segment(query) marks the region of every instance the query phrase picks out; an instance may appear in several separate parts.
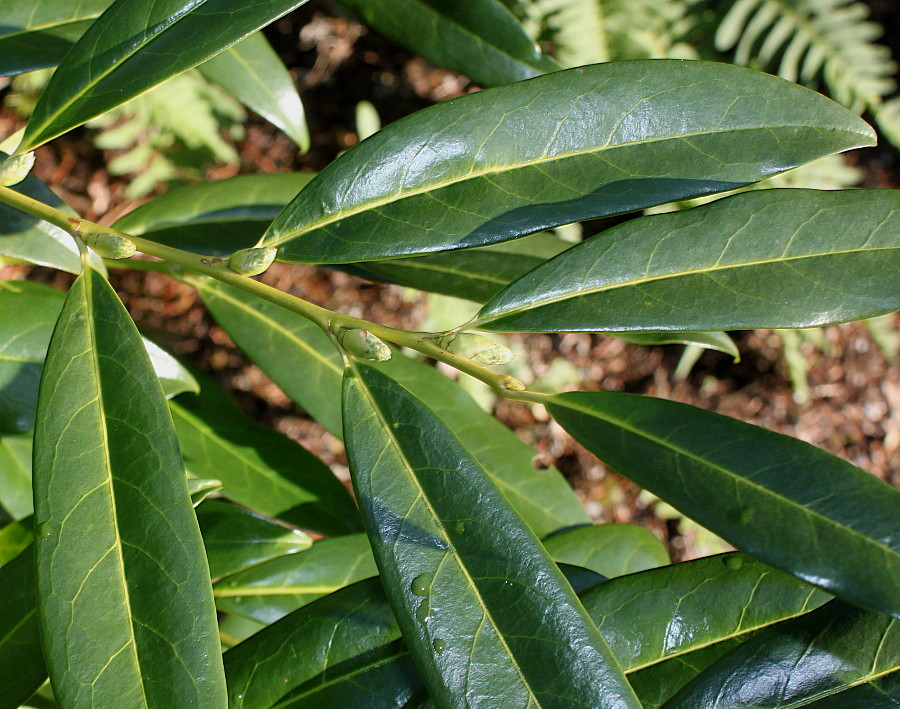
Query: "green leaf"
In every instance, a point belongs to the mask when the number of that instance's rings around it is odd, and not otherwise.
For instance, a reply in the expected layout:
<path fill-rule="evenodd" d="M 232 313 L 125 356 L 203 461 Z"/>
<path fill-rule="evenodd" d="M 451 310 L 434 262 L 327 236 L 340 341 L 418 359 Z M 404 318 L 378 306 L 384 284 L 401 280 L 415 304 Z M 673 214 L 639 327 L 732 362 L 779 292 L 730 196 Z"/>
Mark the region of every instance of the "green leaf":
<path fill-rule="evenodd" d="M 61 310 L 65 295 L 51 287 L 28 281 L 0 281 L 0 435 L 8 435 L 30 430 L 34 424 L 37 390 L 45 354 L 57 318 Z"/>
<path fill-rule="evenodd" d="M 535 451 L 495 418 L 482 410 L 469 394 L 454 382 L 434 368 L 396 354 L 389 362 L 373 365 L 388 375 L 414 398 L 428 401 L 431 412 L 464 444 L 468 456 L 490 475 L 492 481 L 519 515 L 526 521 L 537 536 L 542 537 L 563 528 L 591 523 L 591 519 L 567 481 L 554 466 L 540 471 L 534 464 Z"/>
<path fill-rule="evenodd" d="M 302 103 L 291 76 L 281 60 L 261 32 L 256 32 L 198 67 L 204 75 L 221 86 L 250 108 L 284 131 L 305 152 L 309 150 L 310 139 Z"/>
<path fill-rule="evenodd" d="M 0 255 L 77 274 L 82 269 L 77 246 L 73 238 L 57 227 L 8 205 L 0 202 Z M 11 189 L 58 209 L 68 210 L 61 200 L 36 178 L 30 176 Z"/>
<path fill-rule="evenodd" d="M 55 696 L 63 706 L 106 705 L 145 707 L 221 707 L 225 693 L 214 607 L 200 533 L 188 495 L 182 463 L 164 397 L 137 330 L 109 284 L 89 268 L 72 285 L 50 345 L 42 378 L 35 433 L 34 468 L 37 575 L 41 633 Z"/>
<path fill-rule="evenodd" d="M 32 541 L 33 537 L 33 521 L 30 517 L 26 519 L 12 522 L 0 529 L 0 567 L 17 557 Z"/>
<path fill-rule="evenodd" d="M 0 506 L 16 521 L 31 515 L 33 511 L 32 498 L 32 432 L 26 432 L 22 434 L 0 438 Z"/>
<path fill-rule="evenodd" d="M 533 463 L 534 450 L 482 409 L 460 387 L 433 368 L 398 355 L 381 367 L 417 397 L 430 399 L 435 411 L 466 445 L 515 508 L 541 537 L 564 527 L 591 523 L 590 519 L 566 481 L 556 469 L 536 470 Z M 340 435 L 340 375 L 343 365 L 339 354 L 322 330 L 301 316 L 230 286 L 210 280 L 192 281 L 215 319 L 260 368 L 293 399 L 334 435 Z M 284 516 L 243 499 L 238 501 L 271 516 Z"/>
<path fill-rule="evenodd" d="M 199 393 L 200 389 L 199 385 L 194 377 L 182 364 L 166 351 L 148 339 L 142 338 L 155 372 L 160 381 L 162 388 L 167 399 L 171 398 L 186 392 Z"/>
<path fill-rule="evenodd" d="M 670 658 L 750 633 L 760 628 L 804 613 L 830 600 L 828 595 L 790 576 L 758 562 L 746 555 L 734 552 L 659 568 L 612 579 L 582 594 L 581 600 L 625 670 L 636 671 Z"/>
<path fill-rule="evenodd" d="M 807 705 L 809 707 L 816 709 L 890 709 L 900 706 L 900 671 L 895 671 L 876 680 L 830 696 Z"/>
<path fill-rule="evenodd" d="M 0 28 L 0 76 L 9 76 L 54 66 L 59 63 L 71 47 L 91 24 L 96 17 L 106 9 L 112 0 L 83 0 L 74 3 L 62 2 L 58 0 L 32 0 L 28 3 L 15 0 L 0 0 L 0 15 L 3 19 Z"/>
<path fill-rule="evenodd" d="M 874 142 L 872 130 L 855 115 L 818 94 L 777 78 L 725 64 L 661 60 L 611 63 L 571 69 L 508 86 L 475 93 L 425 109 L 389 125 L 333 162 L 273 222 L 260 244 L 282 247 L 280 259 L 308 263 L 346 263 L 480 246 L 574 221 L 637 210 L 660 203 L 732 189 L 832 153 Z"/>
<path fill-rule="evenodd" d="M 564 578 L 523 520 L 515 513 L 463 445 L 436 415 L 397 383 L 378 371 L 359 363 L 347 369 L 344 384 L 345 441 L 354 484 L 388 598 L 429 692 L 438 705 L 496 706 L 494 697 L 502 696 L 508 705 L 627 707 L 639 706 L 617 663 Z"/>
<path fill-rule="evenodd" d="M 342 367 L 339 353 L 322 330 L 310 321 L 277 305 L 270 303 L 236 288 L 216 281 L 194 279 L 190 282 L 197 288 L 205 305 L 218 323 L 242 350 L 294 401 L 333 434 L 340 436 L 341 427 L 340 396 L 340 378 Z"/>
<path fill-rule="evenodd" d="M 309 548 L 312 544 L 310 537 L 301 531 L 284 527 L 248 510 L 221 502 L 207 501 L 198 508 L 197 515 L 206 551 L 212 578 L 219 578 L 242 570 L 271 559 L 299 552 Z"/>
<path fill-rule="evenodd" d="M 207 182 L 173 188 L 125 215 L 114 224 L 117 229 L 167 245 L 202 254 L 217 256 L 227 256 L 240 249 L 252 247 L 278 213 L 314 177 L 316 173 L 277 173 L 273 174 L 243 175 L 214 182 Z"/>
<path fill-rule="evenodd" d="M 691 406 L 629 394 L 577 392 L 552 396 L 547 401 L 549 413 L 577 440 L 614 469 L 655 494 L 703 526 L 761 560 L 853 602 L 900 616 L 900 541 L 896 523 L 900 516 L 900 492 L 856 467 L 807 443 Z"/>
<path fill-rule="evenodd" d="M 222 481 L 211 479 L 199 479 L 188 476 L 187 481 L 188 490 L 192 505 L 196 508 L 203 501 L 212 493 L 221 490 L 223 486 Z"/>
<path fill-rule="evenodd" d="M 17 707 L 24 703 L 43 683 L 48 677 L 42 651 L 35 593 L 34 562 L 33 548 L 29 547 L 10 562 L 0 567 L 0 596 L 3 600 L 3 611 L 0 615 L 0 707 Z"/>
<path fill-rule="evenodd" d="M 272 707 L 326 706 L 343 707 L 400 707 L 422 685 L 406 650 L 398 641 L 399 629 L 377 578 L 354 584 L 314 602 L 274 623 L 226 653 L 225 662 L 231 707 L 246 709 L 268 709 Z M 329 692 L 352 689 L 359 691 L 354 701 L 345 695 L 339 698 Z"/>
<path fill-rule="evenodd" d="M 322 461 L 282 434 L 257 423 L 241 412 L 226 393 L 210 377 L 200 377 L 204 387 L 199 397 L 181 397 L 169 404 L 187 470 L 196 477 L 218 480 L 223 484 L 223 494 L 232 500 L 264 514 L 309 529 L 328 534 L 344 534 L 362 529 L 359 514 L 349 492 Z"/>
<path fill-rule="evenodd" d="M 874 679 L 900 668 L 900 622 L 879 612 L 865 610 L 837 601 L 833 602 L 803 617 L 771 629 L 747 641 L 712 665 L 665 704 L 665 709 L 736 709 L 740 707 L 783 708 L 806 706 L 811 701 Z"/>
<path fill-rule="evenodd" d="M 606 524 L 597 526 L 586 526 L 562 532 L 543 540 L 544 547 L 555 561 L 580 566 L 594 571 L 606 577 L 611 578 L 670 564 L 668 552 L 660 540 L 650 531 L 637 525 L 625 524 Z"/>
<path fill-rule="evenodd" d="M 219 610 L 244 616 L 269 624 L 313 601 L 355 582 L 378 575 L 368 540 L 363 533 L 318 541 L 308 550 L 270 560 L 224 578 L 214 584 L 214 593 Z"/>
<path fill-rule="evenodd" d="M 543 55 L 524 29 L 499 0 L 469 0 L 463 4 L 450 0 L 340 0 L 341 4 L 358 13 L 367 24 L 434 63 L 467 76 L 479 83 L 487 85 L 500 85 L 531 78 L 560 67 L 553 60 Z"/>
<path fill-rule="evenodd" d="M 306 0 L 275 0 L 259 4 L 236 4 L 230 0 L 117 0 L 87 30 L 59 65 L 32 113 L 19 152 L 31 150 L 142 93 L 162 82 L 203 62 L 298 6 Z"/>
<path fill-rule="evenodd" d="M 580 243 L 517 281 L 484 306 L 471 326 L 502 331 L 630 331 L 751 329 L 760 327 L 791 328 L 818 326 L 880 315 L 900 308 L 900 238 L 900 190 L 817 191 L 796 189 L 772 190 L 744 193 L 693 209 L 642 218 L 617 226 L 597 238 Z"/>
<path fill-rule="evenodd" d="M 719 351 L 732 356 L 736 361 L 740 359 L 740 353 L 734 341 L 725 332 L 659 332 L 639 333 L 617 332 L 614 336 L 631 343 L 647 346 L 674 344 L 696 345 L 703 348 Z"/>

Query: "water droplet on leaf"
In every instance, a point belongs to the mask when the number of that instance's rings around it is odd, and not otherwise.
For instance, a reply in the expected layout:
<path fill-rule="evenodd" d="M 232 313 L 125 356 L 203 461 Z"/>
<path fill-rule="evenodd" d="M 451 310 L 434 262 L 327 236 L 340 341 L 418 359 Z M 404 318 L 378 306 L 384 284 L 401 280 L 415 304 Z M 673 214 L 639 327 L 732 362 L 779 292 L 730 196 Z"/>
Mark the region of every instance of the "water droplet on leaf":
<path fill-rule="evenodd" d="M 50 523 L 45 522 L 39 525 L 37 531 L 39 536 L 43 538 L 49 538 L 52 534 L 52 527 Z"/>
<path fill-rule="evenodd" d="M 734 570 L 739 570 L 743 565 L 743 559 L 738 555 L 734 554 L 723 557 L 723 561 L 724 565 L 729 569 Z"/>
<path fill-rule="evenodd" d="M 459 521 L 454 524 L 454 530 L 457 534 L 461 534 L 465 532 L 465 526 L 464 522 L 460 521 Z"/>
<path fill-rule="evenodd" d="M 430 574 L 424 573 L 416 576 L 411 584 L 410 589 L 413 594 L 419 596 L 428 596 L 431 592 L 432 578 Z"/>
<path fill-rule="evenodd" d="M 439 638 L 435 638 L 432 643 L 434 649 L 438 655 L 442 654 L 446 646 L 445 640 Z"/>
<path fill-rule="evenodd" d="M 428 599 L 423 599 L 417 608 L 415 615 L 417 620 L 421 623 L 427 623 L 432 618 L 430 604 Z"/>

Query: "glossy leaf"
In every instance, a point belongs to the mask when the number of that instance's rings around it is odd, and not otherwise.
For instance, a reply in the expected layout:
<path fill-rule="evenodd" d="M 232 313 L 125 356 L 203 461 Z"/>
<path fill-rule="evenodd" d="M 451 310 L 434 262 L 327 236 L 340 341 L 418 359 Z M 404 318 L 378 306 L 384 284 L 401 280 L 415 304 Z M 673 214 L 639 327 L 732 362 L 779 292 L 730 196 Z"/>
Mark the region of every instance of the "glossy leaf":
<path fill-rule="evenodd" d="M 851 689 L 831 695 L 807 705 L 814 709 L 892 709 L 900 706 L 900 669 L 869 683 L 857 686 Z"/>
<path fill-rule="evenodd" d="M 553 396 L 547 400 L 549 413 L 575 438 L 614 469 L 645 487 L 692 519 L 761 560 L 853 602 L 900 616 L 900 538 L 896 521 L 900 518 L 900 492 L 852 465 L 806 443 L 692 406 L 629 394 L 577 392 Z"/>
<path fill-rule="evenodd" d="M 0 203 L 0 255 L 25 261 L 37 265 L 46 266 L 77 274 L 81 268 L 77 245 L 72 237 L 57 227 L 3 203 Z M 11 188 L 20 193 L 61 210 L 69 211 L 63 202 L 41 182 L 31 175 L 22 182 Z M 24 7 L 25 3 L 18 3 Z"/>
<path fill-rule="evenodd" d="M 488 85 L 500 85 L 527 79 L 560 68 L 553 60 L 543 55 L 524 29 L 499 0 L 470 0 L 463 4 L 450 0 L 340 0 L 342 4 L 359 14 L 366 23 L 434 63 L 470 77 L 477 82 Z"/>
<path fill-rule="evenodd" d="M 803 617 L 771 629 L 749 640 L 713 664 L 665 704 L 665 709 L 719 709 L 749 707 L 788 709 L 808 705 L 810 701 L 874 679 L 900 668 L 900 622 L 879 612 L 864 610 L 836 600 Z"/>
<path fill-rule="evenodd" d="M 509 503 L 539 537 L 543 537 L 562 528 L 592 523 L 590 518 L 569 484 L 555 467 L 538 470 L 532 462 L 536 452 L 492 416 L 484 412 L 466 391 L 435 369 L 410 359 L 396 356 L 388 362 L 377 365 L 378 369 L 386 373 L 412 396 L 428 402 L 430 409 L 463 444 L 471 458 L 490 475 L 491 479 Z"/>
<path fill-rule="evenodd" d="M 0 529 L 0 567 L 17 557 L 33 541 L 33 518 L 27 518 L 22 520 L 11 522 Z"/>
<path fill-rule="evenodd" d="M 305 153 L 310 147 L 310 138 L 301 100 L 291 76 L 280 59 L 262 33 L 256 32 L 198 67 L 204 75 L 224 88 L 253 110 L 285 132 Z"/>
<path fill-rule="evenodd" d="M 38 385 L 45 353 L 55 324 L 65 298 L 63 293 L 51 287 L 28 281 L 0 281 L 0 435 L 8 435 L 27 431 L 33 428 Z"/>
<path fill-rule="evenodd" d="M 244 352 L 293 400 L 333 434 L 341 435 L 340 390 L 341 361 L 337 350 L 322 330 L 307 319 L 238 289 L 212 280 L 191 281 L 198 289 L 204 303 L 218 323 Z"/>
<path fill-rule="evenodd" d="M 29 2 L 20 2 L 16 0 L 0 0 L 0 16 L 2 20 L 0 27 L 0 76 L 10 76 L 56 65 L 100 13 L 109 5 L 111 0 L 82 0 L 72 3 L 55 0 L 33 0 Z"/>
<path fill-rule="evenodd" d="M 435 414 L 397 383 L 376 370 L 359 363 L 346 371 L 344 387 L 345 437 L 354 485 L 388 598 L 429 692 L 438 705 L 496 706 L 497 697 L 509 705 L 627 707 L 639 706 L 618 664 L 563 577 L 526 524 L 511 508 L 464 446 Z"/>
<path fill-rule="evenodd" d="M 900 190 L 821 191 L 785 189 L 744 193 L 694 209 L 639 219 L 617 226 L 597 238 L 580 243 L 514 283 L 484 306 L 471 326 L 503 331 L 595 331 L 710 330 L 812 327 L 880 315 L 900 308 Z"/>
<path fill-rule="evenodd" d="M 0 505 L 15 521 L 31 515 L 33 511 L 31 478 L 32 474 L 32 432 L 0 438 Z"/>
<path fill-rule="evenodd" d="M 33 548 L 29 547 L 0 568 L 0 596 L 3 600 L 3 611 L 0 615 L 0 707 L 17 707 L 24 703 L 41 685 L 48 678 L 42 652 L 35 591 L 34 562 Z"/>
<path fill-rule="evenodd" d="M 213 602 L 200 533 L 191 507 L 177 443 L 162 392 L 136 328 L 106 280 L 89 268 L 72 285 L 50 345 L 42 378 L 35 434 L 34 469 L 37 576 L 42 638 L 55 695 L 63 705 L 172 706 L 220 707 L 225 693 Z"/>
<path fill-rule="evenodd" d="M 299 552 L 309 548 L 313 542 L 309 536 L 301 531 L 284 527 L 248 510 L 221 502 L 209 501 L 199 506 L 197 513 L 212 578 L 219 578 L 242 570 L 271 559 Z"/>
<path fill-rule="evenodd" d="M 543 540 L 544 547 L 555 561 L 583 567 L 590 569 L 606 577 L 611 578 L 670 564 L 668 552 L 660 540 L 650 531 L 640 526 L 627 524 L 606 524 L 595 526 L 586 526 L 562 532 Z"/>
<path fill-rule="evenodd" d="M 223 485 L 223 494 L 230 499 L 266 515 L 309 529 L 328 534 L 342 534 L 361 529 L 359 514 L 347 490 L 322 461 L 282 434 L 257 423 L 241 412 L 226 393 L 210 377 L 202 377 L 203 391 L 199 397 L 181 397 L 169 404 L 187 470 L 196 477 L 220 480 Z"/>
<path fill-rule="evenodd" d="M 398 644 L 399 630 L 378 578 L 359 582 L 316 601 L 285 617 L 226 653 L 225 662 L 229 690 L 230 706 L 245 709 L 268 709 L 272 707 L 328 706 L 341 707 L 398 707 L 422 685 L 406 651 Z M 381 699 L 381 703 L 370 704 L 359 701 L 336 701 L 332 695 L 327 702 L 324 693 L 342 684 L 352 685 L 371 701 Z M 386 665 L 388 669 L 370 690 L 366 677 Z"/>
<path fill-rule="evenodd" d="M 275 220 L 260 243 L 280 246 L 282 260 L 310 263 L 357 262 L 479 246 L 579 220 L 632 211 L 660 203 L 731 189 L 832 153 L 874 142 L 872 130 L 853 114 L 820 95 L 780 79 L 730 65 L 662 60 L 611 63 L 577 68 L 448 101 L 391 124 L 331 163 Z M 702 104 L 703 112 L 689 109 Z"/>
<path fill-rule="evenodd" d="M 378 574 L 367 538 L 363 533 L 319 541 L 306 551 L 270 560 L 224 578 L 214 585 L 214 593 L 219 610 L 242 615 L 266 623 L 272 623 L 287 614 L 315 600 L 353 583 Z"/>
<path fill-rule="evenodd" d="M 728 639 L 658 663 L 629 674 L 628 679 L 645 709 L 658 709 L 682 688 L 723 655 L 746 640 L 751 634 Z"/>
<path fill-rule="evenodd" d="M 252 246 L 283 207 L 314 177 L 316 173 L 277 173 L 271 174 L 243 175 L 213 182 L 208 182 L 174 188 L 155 198 L 120 218 L 114 225 L 120 230 L 185 250 L 208 255 L 226 256 L 238 250 Z"/>
<path fill-rule="evenodd" d="M 804 613 L 830 600 L 828 595 L 790 576 L 758 562 L 746 555 L 734 552 L 650 570 L 609 580 L 581 595 L 582 602 L 626 671 L 635 671 L 673 657 L 750 633 L 760 628 Z"/>
<path fill-rule="evenodd" d="M 32 113 L 19 152 L 31 150 L 142 93 L 168 78 L 198 65 L 291 10 L 303 4 L 305 0 L 275 0 L 266 3 L 236 4 L 228 0 L 163 0 L 116 0 L 87 30 L 57 68 Z"/>

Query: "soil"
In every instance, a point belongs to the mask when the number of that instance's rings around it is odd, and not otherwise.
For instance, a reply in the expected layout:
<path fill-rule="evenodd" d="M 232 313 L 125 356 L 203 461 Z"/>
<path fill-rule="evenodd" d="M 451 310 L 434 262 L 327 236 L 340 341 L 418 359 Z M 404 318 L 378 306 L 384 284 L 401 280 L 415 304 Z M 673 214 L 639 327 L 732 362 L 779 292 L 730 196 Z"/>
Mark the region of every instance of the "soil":
<path fill-rule="evenodd" d="M 808 341 L 800 347 L 808 365 L 809 401 L 798 404 L 785 361 L 781 337 L 767 329 L 733 334 L 742 355 L 738 364 L 722 353 L 705 352 L 684 380 L 674 376 L 683 347 L 636 347 L 612 338 L 591 335 L 517 336 L 536 374 L 546 373 L 557 358 L 564 358 L 577 367 L 578 389 L 637 392 L 693 404 L 809 441 L 900 488 L 900 371 L 897 344 L 880 348 L 867 326 L 854 323 L 824 329 L 825 351 Z M 251 115 L 245 139 L 239 143 L 240 166 L 209 169 L 210 180 L 241 173 L 320 169 L 356 142 L 354 108 L 360 100 L 372 101 L 385 124 L 433 103 L 479 89 L 467 79 L 433 66 L 344 15 L 332 4 L 316 2 L 302 8 L 268 28 L 267 36 L 294 74 L 302 90 L 313 140 L 312 150 L 302 156 L 291 141 L 259 117 Z M 246 359 L 208 315 L 193 290 L 158 273 L 113 271 L 111 280 L 141 329 L 172 351 L 215 374 L 249 414 L 292 437 L 329 462 L 346 481 L 348 475 L 342 445 L 297 408 L 258 368 Z M 557 465 L 569 479 L 597 521 L 640 523 L 655 531 L 679 560 L 717 549 L 716 543 L 670 514 L 631 483 L 608 470 L 537 409 L 501 401 L 496 404 L 496 415 L 536 448 L 536 465 Z M 126 181 L 109 175 L 104 166 L 114 153 L 95 150 L 86 130 L 79 129 L 38 150 L 35 174 L 88 219 L 110 223 L 139 204 L 123 197 Z M 331 308 L 394 326 L 415 329 L 427 310 L 424 296 L 414 298 L 397 286 L 373 284 L 344 274 L 276 264 L 261 280 Z M 900 187 L 900 155 L 882 140 L 882 147 L 850 156 L 865 173 L 864 187 Z M 72 277 L 44 269 L 3 265 L 0 278 L 35 278 L 65 289 Z M 900 23 L 891 0 L 871 2 L 876 19 L 890 26 L 887 37 L 898 43 Z M 7 108 L 0 112 L 0 137 L 22 124 Z M 885 321 L 887 331 L 900 338 L 900 318 L 896 313 Z M 588 225 L 588 235 L 606 225 Z"/>

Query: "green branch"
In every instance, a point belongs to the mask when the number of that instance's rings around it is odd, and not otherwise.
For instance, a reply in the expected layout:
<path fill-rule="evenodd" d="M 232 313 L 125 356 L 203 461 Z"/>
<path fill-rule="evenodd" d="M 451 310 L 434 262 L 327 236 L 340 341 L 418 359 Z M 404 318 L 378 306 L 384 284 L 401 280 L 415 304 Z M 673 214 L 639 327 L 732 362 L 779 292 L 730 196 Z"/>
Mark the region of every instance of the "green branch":
<path fill-rule="evenodd" d="M 6 187 L 0 187 L 0 201 L 57 226 L 81 242 L 92 237 L 110 235 L 128 240 L 141 252 L 192 272 L 211 277 L 236 287 L 282 307 L 311 321 L 331 335 L 342 328 L 365 330 L 381 339 L 422 353 L 486 383 L 502 394 L 516 394 L 519 399 L 524 385 L 515 378 L 494 372 L 465 357 L 439 347 L 427 333 L 415 333 L 389 327 L 326 309 L 230 270 L 227 258 L 207 257 L 167 246 L 67 214 Z M 133 262 L 142 264 L 139 268 L 150 270 L 143 262 Z"/>

